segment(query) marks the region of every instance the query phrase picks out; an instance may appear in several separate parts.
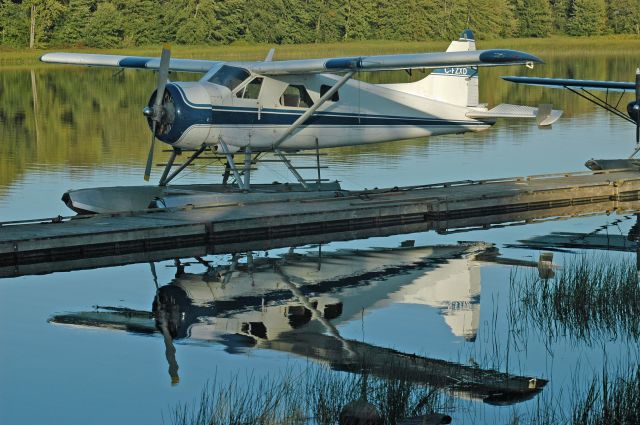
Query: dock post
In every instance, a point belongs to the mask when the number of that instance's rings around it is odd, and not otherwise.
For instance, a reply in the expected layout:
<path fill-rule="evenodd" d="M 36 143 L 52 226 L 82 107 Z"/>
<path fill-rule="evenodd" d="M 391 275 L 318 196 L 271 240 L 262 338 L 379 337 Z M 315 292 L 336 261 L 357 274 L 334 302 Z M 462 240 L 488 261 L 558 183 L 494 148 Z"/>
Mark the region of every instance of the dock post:
<path fill-rule="evenodd" d="M 246 146 L 245 149 L 244 168 L 243 172 L 244 176 L 244 180 L 243 185 L 245 190 L 250 191 L 250 175 L 252 159 L 252 154 L 250 146 Z"/>
<path fill-rule="evenodd" d="M 321 179 L 320 162 L 319 141 L 317 137 L 315 138 L 316 152 L 316 157 L 317 177 L 317 183 L 318 187 L 317 190 L 321 189 L 320 188 Z"/>

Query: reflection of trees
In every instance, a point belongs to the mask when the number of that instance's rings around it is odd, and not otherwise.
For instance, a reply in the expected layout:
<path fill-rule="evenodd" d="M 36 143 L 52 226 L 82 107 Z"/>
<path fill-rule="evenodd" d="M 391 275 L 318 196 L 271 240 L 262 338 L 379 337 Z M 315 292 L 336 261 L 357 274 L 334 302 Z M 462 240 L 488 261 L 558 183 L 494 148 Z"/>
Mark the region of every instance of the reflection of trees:
<path fill-rule="evenodd" d="M 53 70 L 37 70 L 9 71 L 0 73 L 0 154 L 3 164 L 0 170 L 0 185 L 10 184 L 31 163 L 60 166 L 89 166 L 99 164 L 132 163 L 139 164 L 145 153 L 148 136 L 148 129 L 140 111 L 142 106 L 146 103 L 154 85 L 152 73 L 131 71 L 115 76 L 113 70 L 60 68 Z M 34 108 L 39 116 L 35 117 Z"/>
<path fill-rule="evenodd" d="M 147 72 L 127 71 L 114 77 L 114 70 L 71 68 L 50 68 L 38 67 L 33 74 L 27 69 L 0 72 L 0 185 L 5 187 L 23 173 L 29 163 L 68 167 L 73 166 L 93 166 L 99 164 L 143 164 L 149 133 L 140 108 L 146 103 L 154 85 L 154 75 Z M 481 70 L 480 96 L 482 101 L 493 105 L 503 102 L 528 104 L 551 103 L 564 109 L 567 116 L 594 110 L 593 106 L 573 95 L 557 90 L 520 86 L 499 80 L 499 76 L 516 73 L 575 78 L 631 81 L 635 65 L 633 55 L 622 53 L 608 56 L 594 55 L 554 54 L 541 50 L 538 43 L 528 47 L 525 41 L 512 41 L 510 47 L 526 50 L 542 55 L 548 63 L 532 72 L 519 68 L 504 69 L 499 67 Z M 364 154 L 401 154 L 418 145 L 422 146 L 424 141 L 373 145 L 365 148 L 341 148 L 328 151 L 329 157 L 340 158 L 346 154 L 358 156 Z M 400 72 L 361 74 L 359 78 L 371 82 L 405 82 L 419 79 L 427 75 L 417 70 L 410 75 Z M 338 45 L 334 55 L 364 54 L 376 52 L 375 42 Z M 279 59 L 308 56 L 318 56 L 317 50 L 300 51 L 300 46 L 284 47 L 276 53 Z M 232 59 L 255 58 L 257 46 L 239 46 L 232 54 L 228 52 L 219 58 Z M 192 57 L 195 52 L 184 47 L 183 57 Z M 377 54 L 389 48 L 388 42 L 377 47 Z M 184 74 L 173 79 L 197 78 L 198 75 Z M 482 49 L 501 42 L 482 42 Z M 407 47 L 417 51 L 415 43 L 407 43 Z M 34 105 L 38 111 L 37 121 L 34 115 Z M 39 97 L 34 104 L 34 93 Z"/>

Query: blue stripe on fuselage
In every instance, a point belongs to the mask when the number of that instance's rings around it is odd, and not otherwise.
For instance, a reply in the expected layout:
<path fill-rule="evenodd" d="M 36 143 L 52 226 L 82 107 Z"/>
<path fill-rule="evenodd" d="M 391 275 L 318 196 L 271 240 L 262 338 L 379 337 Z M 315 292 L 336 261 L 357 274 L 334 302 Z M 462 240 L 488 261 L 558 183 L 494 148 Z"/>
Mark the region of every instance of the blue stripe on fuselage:
<path fill-rule="evenodd" d="M 318 113 L 311 116 L 303 125 L 308 126 L 371 126 L 375 125 L 380 126 L 452 126 L 475 125 L 487 125 L 483 122 L 467 120 L 462 121 L 433 118 L 420 118 L 393 116 L 385 116 L 346 114 L 328 114 Z M 213 125 L 245 125 L 249 124 L 260 125 L 291 125 L 304 112 L 292 113 L 282 113 L 277 110 L 262 110 L 259 114 L 257 109 L 231 110 L 224 107 L 214 107 L 213 112 Z"/>
<path fill-rule="evenodd" d="M 290 125 L 306 111 L 298 110 L 274 108 L 264 108 L 240 107 L 204 104 L 195 104 L 189 101 L 181 86 L 171 84 L 180 91 L 182 99 L 186 104 L 185 109 L 193 109 L 193 114 L 187 112 L 185 115 L 202 116 L 202 110 L 208 110 L 213 111 L 213 125 Z M 454 120 L 435 118 L 426 118 L 402 116 L 335 112 L 317 111 L 302 126 L 324 125 L 339 126 L 467 126 L 489 125 L 488 123 L 475 120 Z M 192 124 L 203 124 L 198 122 Z"/>

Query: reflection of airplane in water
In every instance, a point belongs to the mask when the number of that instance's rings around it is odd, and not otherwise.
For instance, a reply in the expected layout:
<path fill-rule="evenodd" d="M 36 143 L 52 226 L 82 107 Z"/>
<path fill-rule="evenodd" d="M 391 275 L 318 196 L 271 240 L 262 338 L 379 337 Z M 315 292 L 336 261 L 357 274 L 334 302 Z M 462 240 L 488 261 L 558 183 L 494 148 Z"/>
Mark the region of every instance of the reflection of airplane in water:
<path fill-rule="evenodd" d="M 210 267 L 204 274 L 184 273 L 184 267 L 179 265 L 174 281 L 158 289 L 151 312 L 111 307 L 101 307 L 93 311 L 56 315 L 50 322 L 87 326 L 93 326 L 147 333 L 160 331 L 164 336 L 170 374 L 175 384 L 178 378 L 173 339 L 185 339 L 223 343 L 232 354 L 251 347 L 282 351 L 306 357 L 344 371 L 367 372 L 380 377 L 398 377 L 451 390 L 455 393 L 494 403 L 512 403 L 533 397 L 546 384 L 545 380 L 518 376 L 422 357 L 343 338 L 336 327 L 393 302 L 423 304 L 441 309 L 445 320 L 455 334 L 473 341 L 478 328 L 480 284 L 479 266 L 473 258 L 493 249 L 490 245 L 475 243 L 457 245 L 363 250 L 343 250 L 332 253 L 300 254 L 291 253 L 278 258 L 248 258 L 242 263 L 236 255 L 227 266 Z"/>

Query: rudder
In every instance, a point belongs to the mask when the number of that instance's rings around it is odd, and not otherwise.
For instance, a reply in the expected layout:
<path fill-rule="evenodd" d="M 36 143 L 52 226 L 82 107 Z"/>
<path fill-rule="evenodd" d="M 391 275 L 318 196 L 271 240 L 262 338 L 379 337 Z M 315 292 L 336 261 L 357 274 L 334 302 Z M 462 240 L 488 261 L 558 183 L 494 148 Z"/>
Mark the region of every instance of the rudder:
<path fill-rule="evenodd" d="M 436 68 L 426 77 L 414 83 L 402 84 L 396 84 L 394 88 L 405 92 L 456 105 L 467 107 L 473 107 L 478 106 L 479 102 L 478 82 L 477 67 L 467 66 L 469 67 L 454 67 Z M 453 40 L 446 51 L 448 52 L 461 51 L 471 51 L 476 50 L 474 35 L 471 30 L 467 29 L 462 32 L 459 40 Z"/>

